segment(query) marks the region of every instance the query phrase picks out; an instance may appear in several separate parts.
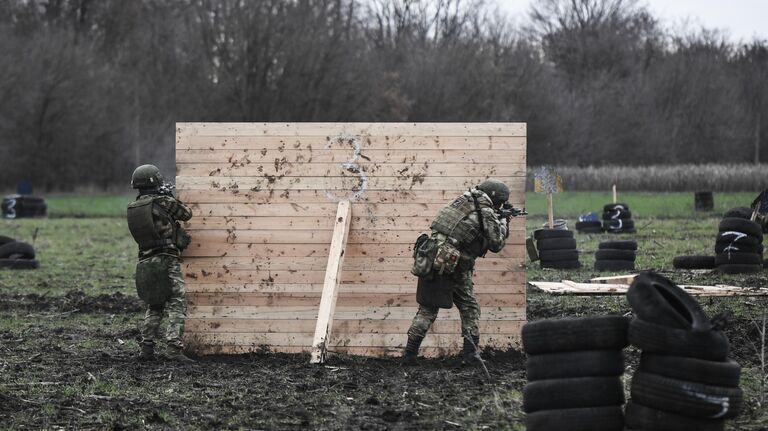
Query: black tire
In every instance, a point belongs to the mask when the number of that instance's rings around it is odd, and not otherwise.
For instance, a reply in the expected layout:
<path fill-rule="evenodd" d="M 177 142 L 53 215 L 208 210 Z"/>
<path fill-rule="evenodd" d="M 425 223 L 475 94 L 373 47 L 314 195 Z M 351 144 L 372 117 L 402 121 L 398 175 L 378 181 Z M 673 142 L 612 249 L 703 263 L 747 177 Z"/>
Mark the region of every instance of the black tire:
<path fill-rule="evenodd" d="M 762 239 L 763 235 L 762 227 L 757 223 L 747 219 L 737 218 L 732 217 L 722 219 L 718 227 L 720 232 L 731 231 L 736 231 L 745 233 L 758 238 Z"/>
<path fill-rule="evenodd" d="M 714 330 L 698 332 L 672 328 L 654 324 L 635 318 L 629 323 L 628 335 L 629 343 L 647 353 L 652 353 L 696 358 L 715 361 L 724 361 L 728 355 L 729 345 L 727 337 L 720 331 Z"/>
<path fill-rule="evenodd" d="M 731 359 L 724 361 L 709 361 L 701 359 L 643 353 L 640 360 L 638 370 L 671 378 L 710 385 L 728 387 L 739 387 L 741 366 Z"/>
<path fill-rule="evenodd" d="M 612 241 L 606 241 L 600 242 L 598 247 L 600 250 L 607 249 L 630 250 L 637 250 L 638 246 L 636 241 L 632 240 L 614 240 Z"/>
<path fill-rule="evenodd" d="M 565 378 L 611 376 L 621 376 L 624 371 L 624 358 L 621 350 L 587 350 L 583 351 L 562 352 L 534 355 L 530 355 L 526 362 L 527 380 L 532 381 Z"/>
<path fill-rule="evenodd" d="M 723 218 L 737 218 L 750 219 L 753 211 L 750 207 L 735 207 L 730 209 L 724 213 Z"/>
<path fill-rule="evenodd" d="M 578 261 L 578 251 L 566 249 L 567 250 L 539 250 L 539 256 L 540 260 L 548 262 L 559 261 Z"/>
<path fill-rule="evenodd" d="M 756 265 L 734 264 L 725 264 L 717 267 L 717 271 L 724 274 L 744 274 L 755 273 L 759 272 L 763 269 L 763 265 Z"/>
<path fill-rule="evenodd" d="M 736 245 L 742 245 L 755 246 L 761 243 L 763 241 L 759 238 L 739 231 L 726 231 L 724 232 L 720 232 L 717 234 L 716 241 L 718 243 L 726 243 Z"/>
<path fill-rule="evenodd" d="M 615 431 L 622 428 L 624 421 L 623 413 L 620 407 L 616 406 L 602 407 L 576 408 L 552 410 L 544 410 L 528 414 L 525 419 L 527 431 Z"/>
<path fill-rule="evenodd" d="M 725 420 L 710 420 L 691 418 L 651 408 L 637 403 L 633 400 L 626 404 L 625 422 L 628 429 L 637 430 L 670 431 L 721 431 L 725 429 Z"/>
<path fill-rule="evenodd" d="M 5 259 L 35 259 L 35 250 L 30 244 L 22 242 L 12 242 L 0 246 L 0 258 Z"/>
<path fill-rule="evenodd" d="M 16 240 L 10 237 L 0 235 L 0 246 L 1 246 L 8 243 L 15 242 L 16 242 Z"/>
<path fill-rule="evenodd" d="M 670 378 L 650 373 L 636 372 L 633 377 L 631 387 L 632 400 L 639 404 L 656 409 L 695 418 L 708 419 L 727 419 L 737 416 L 741 408 L 743 395 L 741 388 L 724 387 L 709 385 Z"/>
<path fill-rule="evenodd" d="M 550 239 L 541 239 L 537 241 L 537 249 L 541 251 L 542 250 L 576 250 L 576 240 L 573 238 L 552 238 Z"/>
<path fill-rule="evenodd" d="M 610 249 L 599 249 L 595 254 L 595 258 L 598 260 L 619 260 L 630 261 L 634 262 L 636 258 L 636 252 L 632 250 Z"/>
<path fill-rule="evenodd" d="M 627 292 L 627 299 L 636 317 L 650 323 L 680 329 L 699 331 L 708 331 L 713 328 L 710 320 L 700 305 L 693 297 L 667 278 L 652 272 L 643 272 L 634 279 Z"/>
<path fill-rule="evenodd" d="M 0 269 L 4 268 L 11 269 L 35 269 L 39 268 L 39 261 L 32 259 L 9 259 L 0 259 Z"/>
<path fill-rule="evenodd" d="M 731 241 L 724 242 L 715 242 L 715 253 L 718 254 L 730 251 L 735 252 L 751 253 L 762 254 L 764 250 L 763 244 L 749 245 L 742 244 L 738 243 L 734 243 Z"/>
<path fill-rule="evenodd" d="M 634 261 L 616 260 L 597 260 L 595 262 L 594 269 L 598 271 L 609 271 L 613 272 L 622 271 L 631 271 L 635 270 L 635 265 Z"/>
<path fill-rule="evenodd" d="M 604 212 L 615 211 L 617 208 L 621 210 L 628 210 L 630 209 L 628 205 L 623 203 L 617 203 L 613 204 L 608 204 L 604 205 L 603 210 Z"/>
<path fill-rule="evenodd" d="M 744 265 L 762 265 L 762 259 L 760 255 L 756 253 L 734 252 L 732 251 L 715 255 L 715 261 L 716 265 L 727 265 L 731 264 Z"/>
<path fill-rule="evenodd" d="M 625 401 L 621 377 L 580 377 L 576 378 L 541 380 L 527 383 L 523 390 L 523 410 L 527 413 L 545 410 L 613 406 L 621 406 Z"/>
<path fill-rule="evenodd" d="M 629 321 L 623 316 L 599 316 L 597 317 L 585 317 L 541 320 L 527 323 L 522 327 L 522 340 L 525 352 L 531 355 L 561 352 L 591 350 L 619 350 L 628 345 L 627 330 Z"/>
<path fill-rule="evenodd" d="M 631 211 L 625 210 L 616 210 L 612 211 L 603 213 L 602 218 L 603 220 L 624 219 L 631 219 L 632 215 Z"/>
<path fill-rule="evenodd" d="M 575 227 L 578 231 L 582 230 L 586 228 L 601 228 L 603 224 L 599 221 L 584 221 L 582 222 L 576 222 Z"/>
<path fill-rule="evenodd" d="M 605 220 L 603 224 L 604 229 L 608 231 L 624 231 L 633 230 L 635 226 L 633 219 L 618 219 L 616 220 Z"/>
<path fill-rule="evenodd" d="M 538 229 L 533 232 L 534 238 L 538 240 L 542 239 L 563 238 L 573 238 L 574 236 L 573 231 L 562 229 Z"/>
<path fill-rule="evenodd" d="M 691 256 L 678 256 L 673 259 L 673 267 L 679 269 L 714 269 L 716 266 L 714 256 L 709 256 L 693 255 Z"/>
<path fill-rule="evenodd" d="M 572 261 L 540 261 L 540 268 L 561 269 L 577 269 L 581 268 L 581 264 L 577 259 Z"/>
<path fill-rule="evenodd" d="M 601 223 L 600 227 L 588 228 L 584 228 L 578 231 L 581 233 L 586 234 L 602 234 L 604 231 Z"/>

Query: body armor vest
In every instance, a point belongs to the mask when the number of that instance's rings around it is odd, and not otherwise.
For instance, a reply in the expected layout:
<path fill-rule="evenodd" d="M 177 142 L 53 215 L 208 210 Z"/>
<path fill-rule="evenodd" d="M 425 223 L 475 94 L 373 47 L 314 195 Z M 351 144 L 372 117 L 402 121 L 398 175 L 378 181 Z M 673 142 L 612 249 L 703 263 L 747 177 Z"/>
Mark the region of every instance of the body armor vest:
<path fill-rule="evenodd" d="M 473 197 L 466 194 L 458 197 L 450 204 L 440 210 L 431 225 L 431 229 L 448 237 L 456 241 L 458 246 L 465 250 L 468 249 L 481 233 L 476 225 L 468 220 L 468 216 L 473 212 L 478 211 Z"/>
<path fill-rule="evenodd" d="M 128 205 L 127 216 L 128 226 L 132 236 L 139 246 L 140 251 L 165 246 L 171 245 L 175 242 L 170 238 L 162 238 L 157 231 L 153 215 L 153 210 L 155 206 L 154 199 L 151 195 L 142 196 Z M 168 215 L 171 226 L 175 225 Z M 160 211 L 162 215 L 166 211 Z"/>

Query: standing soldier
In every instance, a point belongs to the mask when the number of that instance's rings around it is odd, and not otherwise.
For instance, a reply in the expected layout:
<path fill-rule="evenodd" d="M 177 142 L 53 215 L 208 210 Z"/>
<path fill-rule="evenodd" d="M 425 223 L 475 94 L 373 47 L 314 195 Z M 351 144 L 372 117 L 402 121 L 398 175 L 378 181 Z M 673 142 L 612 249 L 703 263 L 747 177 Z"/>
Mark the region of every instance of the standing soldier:
<path fill-rule="evenodd" d="M 454 303 L 460 312 L 463 343 L 463 363 L 474 362 L 479 341 L 479 327 L 480 309 L 473 291 L 472 272 L 477 258 L 485 255 L 487 251 L 497 253 L 504 247 L 508 232 L 509 218 L 525 213 L 514 208 L 508 203 L 509 189 L 503 182 L 493 179 L 488 179 L 455 199 L 452 203 L 440 210 L 431 225 L 431 238 L 423 234 L 417 242 L 414 252 L 415 263 L 412 272 L 419 277 L 417 300 L 420 305 L 408 332 L 408 338 L 403 357 L 404 363 L 414 363 L 421 343 L 438 314 L 439 308 L 450 308 Z"/>
<path fill-rule="evenodd" d="M 190 238 L 178 221 L 188 221 L 192 216 L 190 209 L 172 195 L 172 187 L 166 184 L 158 168 L 153 165 L 141 165 L 133 172 L 131 183 L 133 188 L 139 191 L 137 199 L 128 205 L 127 214 L 129 230 L 139 247 L 139 260 L 136 270 L 136 284 L 138 295 L 148 305 L 141 329 L 142 340 L 139 360 L 154 360 L 154 347 L 164 312 L 168 313 L 168 323 L 166 338 L 168 344 L 167 357 L 172 360 L 195 362 L 183 354 L 182 334 L 186 312 L 185 285 L 180 269 L 181 252 L 189 244 Z"/>

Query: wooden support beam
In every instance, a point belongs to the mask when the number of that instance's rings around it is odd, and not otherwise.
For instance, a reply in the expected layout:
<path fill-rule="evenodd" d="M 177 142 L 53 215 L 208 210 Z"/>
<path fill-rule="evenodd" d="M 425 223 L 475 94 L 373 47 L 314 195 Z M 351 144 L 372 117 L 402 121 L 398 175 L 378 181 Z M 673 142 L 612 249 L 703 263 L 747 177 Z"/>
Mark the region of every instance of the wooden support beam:
<path fill-rule="evenodd" d="M 335 222 L 335 226 L 329 251 L 329 257 L 325 275 L 324 283 L 313 340 L 310 364 L 324 363 L 332 329 L 333 318 L 341 275 L 351 217 L 351 206 L 349 201 L 340 201 L 338 207 Z"/>

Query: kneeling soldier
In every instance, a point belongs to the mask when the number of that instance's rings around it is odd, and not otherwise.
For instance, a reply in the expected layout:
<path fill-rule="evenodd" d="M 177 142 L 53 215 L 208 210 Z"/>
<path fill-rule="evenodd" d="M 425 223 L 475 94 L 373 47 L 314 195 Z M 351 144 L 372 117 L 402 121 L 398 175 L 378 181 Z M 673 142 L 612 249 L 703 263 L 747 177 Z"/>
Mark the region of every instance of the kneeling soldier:
<path fill-rule="evenodd" d="M 496 253 L 503 249 L 508 233 L 509 218 L 523 213 L 508 205 L 509 189 L 502 181 L 489 179 L 459 196 L 452 203 L 440 210 L 431 225 L 431 236 L 423 235 L 417 241 L 414 251 L 415 264 L 412 272 L 419 277 L 417 300 L 420 305 L 408 332 L 408 338 L 403 357 L 405 363 L 414 363 L 421 343 L 438 314 L 439 308 L 451 308 L 454 303 L 460 312 L 463 343 L 463 362 L 473 362 L 477 357 L 476 353 L 479 343 L 479 327 L 480 309 L 473 291 L 472 273 L 476 258 L 483 256 L 489 251 Z"/>
<path fill-rule="evenodd" d="M 180 270 L 181 252 L 189 243 L 190 238 L 178 221 L 188 221 L 192 216 L 190 209 L 172 195 L 172 186 L 166 185 L 158 168 L 153 165 L 141 165 L 134 171 L 131 183 L 133 188 L 140 190 L 137 199 L 128 206 L 127 214 L 129 230 L 139 247 L 139 262 L 136 269 L 136 284 L 138 295 L 148 305 L 141 329 L 142 336 L 140 360 L 154 360 L 154 347 L 164 313 L 168 313 L 168 323 L 166 338 L 168 344 L 167 355 L 169 359 L 187 362 L 194 362 L 183 354 L 182 336 L 186 311 L 185 284 Z"/>

